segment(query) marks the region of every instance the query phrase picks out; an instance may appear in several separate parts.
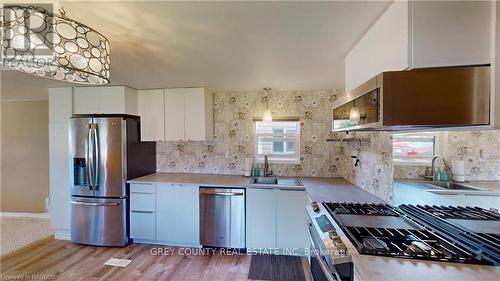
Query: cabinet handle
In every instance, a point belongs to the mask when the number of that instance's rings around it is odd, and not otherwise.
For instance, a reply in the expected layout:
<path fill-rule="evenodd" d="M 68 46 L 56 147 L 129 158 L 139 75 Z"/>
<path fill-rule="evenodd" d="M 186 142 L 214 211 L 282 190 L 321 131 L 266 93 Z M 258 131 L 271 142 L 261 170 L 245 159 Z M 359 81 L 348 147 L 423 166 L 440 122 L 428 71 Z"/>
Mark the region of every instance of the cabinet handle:
<path fill-rule="evenodd" d="M 154 213 L 154 211 L 145 211 L 135 210 L 131 210 L 131 212 L 138 213 Z"/>
<path fill-rule="evenodd" d="M 132 191 L 131 194 L 155 194 L 152 192 L 146 192 L 136 191 Z"/>

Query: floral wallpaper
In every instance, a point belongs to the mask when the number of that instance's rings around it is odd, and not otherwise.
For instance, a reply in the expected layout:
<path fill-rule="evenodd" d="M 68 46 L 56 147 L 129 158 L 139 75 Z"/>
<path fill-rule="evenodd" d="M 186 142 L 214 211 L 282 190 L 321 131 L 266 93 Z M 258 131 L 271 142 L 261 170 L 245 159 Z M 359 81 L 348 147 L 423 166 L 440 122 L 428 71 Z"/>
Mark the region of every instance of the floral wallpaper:
<path fill-rule="evenodd" d="M 216 174 L 243 174 L 244 157 L 254 157 L 255 145 L 255 131 L 253 117 L 262 117 L 267 101 L 274 117 L 299 117 L 301 125 L 300 132 L 300 164 L 274 164 L 270 165 L 275 175 L 284 176 L 298 176 L 337 177 L 341 176 L 342 162 L 341 147 L 325 140 L 332 137 L 331 128 L 331 112 L 333 104 L 342 93 L 340 89 L 325 90 L 293 91 L 272 91 L 269 95 L 263 91 L 235 91 L 214 93 L 214 109 L 215 137 L 213 141 L 201 142 L 157 142 L 157 172 L 174 172 Z"/>
<path fill-rule="evenodd" d="M 454 131 L 444 132 L 444 140 L 446 148 L 444 154 L 446 160 L 451 163 L 452 160 L 461 160 L 465 161 L 466 180 L 500 180 L 500 130 L 484 130 L 480 131 Z M 407 179 L 423 178 L 426 167 L 422 166 L 398 165 L 394 169 L 394 178 Z"/>
<path fill-rule="evenodd" d="M 341 155 L 342 159 L 341 172 L 343 178 L 355 185 L 391 204 L 393 203 L 393 190 L 392 186 L 393 178 L 392 145 L 392 134 L 385 132 L 351 132 L 349 136 L 361 141 L 341 142 Z M 355 167 L 356 158 L 352 158 L 352 156 L 358 157 L 359 163 Z"/>

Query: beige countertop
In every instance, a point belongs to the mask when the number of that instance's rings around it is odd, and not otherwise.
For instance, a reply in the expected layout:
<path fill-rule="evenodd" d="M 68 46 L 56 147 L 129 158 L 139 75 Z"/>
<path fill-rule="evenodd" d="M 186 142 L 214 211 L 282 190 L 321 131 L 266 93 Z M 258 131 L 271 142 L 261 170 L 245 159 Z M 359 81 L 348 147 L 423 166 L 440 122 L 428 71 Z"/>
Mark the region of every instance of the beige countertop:
<path fill-rule="evenodd" d="M 488 266 L 464 264 L 444 262 L 435 262 L 420 260 L 413 260 L 385 257 L 355 254 L 352 258 L 358 275 L 361 280 L 371 281 L 402 280 L 438 280 L 442 281 L 455 280 L 497 280 L 500 275 L 500 267 L 496 266 Z"/>
<path fill-rule="evenodd" d="M 384 203 L 384 201 L 341 178 L 330 178 L 308 177 L 302 177 L 300 178 L 304 185 L 308 194 L 311 199 L 318 202 L 327 201 L 355 202 L 374 203 Z"/>
<path fill-rule="evenodd" d="M 230 187 L 246 187 L 250 182 L 251 178 L 247 177 L 232 175 L 204 174 L 175 173 L 168 173 L 158 172 L 134 179 L 127 181 L 130 183 L 161 183 L 182 184 L 186 184 L 207 186 Z"/>
<path fill-rule="evenodd" d="M 383 201 L 341 178 L 299 177 L 311 199 L 319 202 L 326 201 L 360 202 L 375 203 L 383 203 Z M 251 185 L 251 178 L 235 175 L 203 174 L 177 173 L 169 173 L 159 172 L 127 181 L 130 183 L 163 183 L 210 186 L 228 187 L 264 188 L 255 185 Z"/>

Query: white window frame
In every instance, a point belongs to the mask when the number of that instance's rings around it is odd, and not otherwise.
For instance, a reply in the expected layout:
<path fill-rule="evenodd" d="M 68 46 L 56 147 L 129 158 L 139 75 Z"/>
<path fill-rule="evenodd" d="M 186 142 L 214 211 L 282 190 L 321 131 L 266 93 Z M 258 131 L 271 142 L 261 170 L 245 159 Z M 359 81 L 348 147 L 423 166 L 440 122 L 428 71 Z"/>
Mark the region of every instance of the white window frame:
<path fill-rule="evenodd" d="M 415 136 L 417 137 L 424 136 L 434 137 L 434 151 L 433 155 L 420 160 L 421 161 L 409 160 L 405 160 L 404 157 L 400 157 L 396 158 L 393 154 L 393 161 L 395 165 L 418 166 L 430 166 L 433 156 L 438 154 L 442 155 L 446 154 L 446 146 L 443 140 L 444 140 L 446 136 L 446 132 L 413 132 L 411 133 L 393 134 L 393 148 L 394 146 L 394 140 L 397 135 L 402 135 L 410 137 Z M 406 158 L 411 159 L 411 156 Z"/>
<path fill-rule="evenodd" d="M 278 136 L 292 137 L 295 141 L 295 152 L 289 154 L 295 155 L 294 159 L 277 159 L 273 157 L 273 154 L 268 154 L 269 163 L 274 164 L 300 164 L 300 121 L 284 121 L 276 120 L 275 122 L 293 122 L 297 124 L 297 131 L 294 133 L 257 133 L 257 123 L 262 121 L 254 121 L 254 127 L 255 143 L 254 158 L 256 163 L 260 164 L 264 163 L 264 156 L 258 154 L 258 143 L 259 137 L 270 137 L 270 138 Z M 284 151 L 286 151 L 286 146 L 284 146 Z M 276 153 L 274 156 L 279 156 Z"/>

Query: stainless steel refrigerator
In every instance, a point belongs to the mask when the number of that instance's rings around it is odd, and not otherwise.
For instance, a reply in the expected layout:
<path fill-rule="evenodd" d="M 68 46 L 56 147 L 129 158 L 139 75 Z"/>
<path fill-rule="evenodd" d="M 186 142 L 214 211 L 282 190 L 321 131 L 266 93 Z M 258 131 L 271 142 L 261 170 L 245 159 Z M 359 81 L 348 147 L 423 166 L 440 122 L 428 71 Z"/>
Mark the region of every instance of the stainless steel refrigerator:
<path fill-rule="evenodd" d="M 70 121 L 70 153 L 73 164 L 70 177 L 72 185 L 71 192 L 71 240 L 77 243 L 102 246 L 123 246 L 128 244 L 129 238 L 129 211 L 129 189 L 126 180 L 155 172 L 156 167 L 156 146 L 154 142 L 140 142 L 140 120 L 138 116 L 122 115 L 75 115 Z"/>

